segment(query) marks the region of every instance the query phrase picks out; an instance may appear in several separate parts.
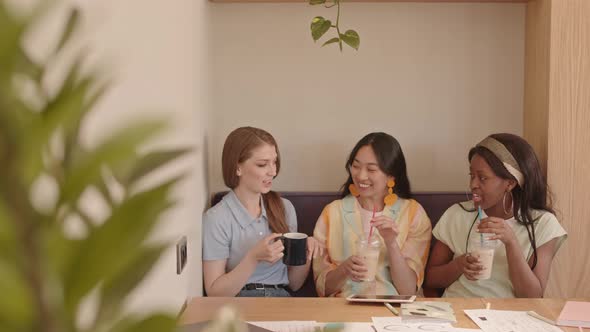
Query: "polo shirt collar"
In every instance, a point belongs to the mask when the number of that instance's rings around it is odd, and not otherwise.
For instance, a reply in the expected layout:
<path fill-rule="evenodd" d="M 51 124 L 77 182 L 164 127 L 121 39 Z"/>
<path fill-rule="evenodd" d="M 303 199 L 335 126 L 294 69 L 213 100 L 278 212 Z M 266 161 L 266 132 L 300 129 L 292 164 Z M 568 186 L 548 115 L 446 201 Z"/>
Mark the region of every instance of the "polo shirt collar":
<path fill-rule="evenodd" d="M 230 190 L 229 193 L 224 196 L 223 199 L 227 204 L 238 223 L 244 228 L 256 221 L 257 218 L 252 217 L 248 212 L 239 199 L 233 190 Z M 261 213 L 260 217 L 267 220 L 267 213 L 261 195 L 260 199 Z"/>

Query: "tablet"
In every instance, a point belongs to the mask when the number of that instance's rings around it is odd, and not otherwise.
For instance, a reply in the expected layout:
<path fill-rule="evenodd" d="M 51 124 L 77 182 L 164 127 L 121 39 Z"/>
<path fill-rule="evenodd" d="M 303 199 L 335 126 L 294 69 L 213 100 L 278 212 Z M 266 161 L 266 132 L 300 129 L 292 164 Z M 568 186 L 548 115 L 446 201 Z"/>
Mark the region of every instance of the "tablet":
<path fill-rule="evenodd" d="M 413 302 L 417 296 L 414 295 L 352 295 L 348 297 L 347 296 L 347 300 L 351 302 L 377 302 L 381 303 L 385 302 L 392 303 L 406 303 Z"/>

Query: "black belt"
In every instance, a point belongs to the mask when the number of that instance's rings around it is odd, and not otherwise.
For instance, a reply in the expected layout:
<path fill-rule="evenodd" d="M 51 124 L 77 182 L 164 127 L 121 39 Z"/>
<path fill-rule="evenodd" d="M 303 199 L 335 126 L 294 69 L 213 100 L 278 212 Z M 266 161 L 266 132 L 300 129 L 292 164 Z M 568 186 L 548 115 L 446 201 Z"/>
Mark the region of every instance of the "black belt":
<path fill-rule="evenodd" d="M 275 285 L 256 283 L 250 283 L 245 285 L 242 289 L 243 290 L 254 290 L 273 289 L 283 289 L 287 286 L 281 284 Z"/>

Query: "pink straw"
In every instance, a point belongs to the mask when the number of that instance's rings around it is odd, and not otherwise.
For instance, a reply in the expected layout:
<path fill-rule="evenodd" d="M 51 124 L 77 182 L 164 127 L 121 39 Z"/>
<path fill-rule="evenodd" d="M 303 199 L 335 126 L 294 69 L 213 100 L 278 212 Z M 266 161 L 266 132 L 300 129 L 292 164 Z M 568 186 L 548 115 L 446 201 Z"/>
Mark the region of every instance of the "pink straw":
<path fill-rule="evenodd" d="M 370 232 L 368 237 L 368 241 L 370 241 L 372 235 L 373 229 L 374 228 L 373 225 L 371 225 L 370 230 Z M 373 220 L 375 217 L 376 209 L 376 205 L 374 204 L 372 216 L 371 220 Z"/>

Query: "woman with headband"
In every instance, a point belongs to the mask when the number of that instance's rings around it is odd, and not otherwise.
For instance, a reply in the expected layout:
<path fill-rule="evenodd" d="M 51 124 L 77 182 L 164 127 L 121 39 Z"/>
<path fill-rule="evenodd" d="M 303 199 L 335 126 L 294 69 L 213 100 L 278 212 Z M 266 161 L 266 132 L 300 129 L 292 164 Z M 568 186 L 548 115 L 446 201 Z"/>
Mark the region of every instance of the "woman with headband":
<path fill-rule="evenodd" d="M 433 231 L 436 240 L 427 266 L 425 283 L 428 287 L 445 288 L 444 297 L 543 297 L 553 258 L 568 235 L 557 220 L 550 204 L 548 189 L 537 158 L 531 146 L 521 137 L 510 134 L 494 134 L 487 137 L 469 151 L 470 173 L 470 184 L 473 200 L 451 206 L 442 216 Z M 485 233 L 489 240 L 500 242 L 495 251 L 490 279 L 479 279 L 483 268 L 480 259 L 469 254 L 469 238 Z"/>

